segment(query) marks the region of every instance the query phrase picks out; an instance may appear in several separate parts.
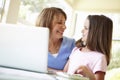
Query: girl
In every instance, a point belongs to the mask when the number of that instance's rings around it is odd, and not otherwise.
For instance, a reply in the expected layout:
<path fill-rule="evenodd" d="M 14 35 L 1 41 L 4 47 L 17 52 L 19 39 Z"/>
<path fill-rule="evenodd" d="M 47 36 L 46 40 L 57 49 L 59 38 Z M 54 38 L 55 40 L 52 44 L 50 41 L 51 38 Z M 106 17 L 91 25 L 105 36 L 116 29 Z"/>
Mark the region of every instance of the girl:
<path fill-rule="evenodd" d="M 89 78 L 91 80 L 104 80 L 105 74 L 107 67 L 108 64 L 109 66 L 110 58 L 110 53 L 111 48 L 112 36 L 113 23 L 111 19 L 103 15 L 89 15 L 86 20 L 84 25 L 84 29 L 82 30 L 82 34 L 83 34 L 81 39 L 76 42 L 77 47 L 74 48 L 71 55 L 70 54 L 70 58 L 66 65 L 64 69 L 65 72 L 66 70 L 68 74 L 80 74 L 84 76 Z"/>

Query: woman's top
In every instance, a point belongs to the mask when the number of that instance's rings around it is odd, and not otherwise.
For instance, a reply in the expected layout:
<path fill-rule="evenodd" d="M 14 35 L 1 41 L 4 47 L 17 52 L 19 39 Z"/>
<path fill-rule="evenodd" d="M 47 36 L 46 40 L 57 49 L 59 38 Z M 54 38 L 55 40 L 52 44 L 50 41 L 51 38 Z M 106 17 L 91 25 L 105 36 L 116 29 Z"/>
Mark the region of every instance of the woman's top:
<path fill-rule="evenodd" d="M 69 58 L 70 62 L 69 63 L 68 72 L 66 73 L 70 74 L 74 74 L 77 69 L 82 65 L 86 66 L 94 73 L 98 71 L 106 72 L 107 67 L 107 63 L 105 55 L 99 52 L 93 51 L 87 52 L 83 52 L 78 49 L 80 48 L 75 47 L 72 52 L 70 56 L 70 60 Z"/>
<path fill-rule="evenodd" d="M 64 37 L 63 38 L 62 43 L 58 52 L 58 55 L 56 57 L 54 56 L 49 52 L 48 55 L 48 67 L 51 68 L 59 70 L 63 70 L 66 63 L 67 62 L 72 51 L 75 46 L 75 40 L 70 38 Z"/>

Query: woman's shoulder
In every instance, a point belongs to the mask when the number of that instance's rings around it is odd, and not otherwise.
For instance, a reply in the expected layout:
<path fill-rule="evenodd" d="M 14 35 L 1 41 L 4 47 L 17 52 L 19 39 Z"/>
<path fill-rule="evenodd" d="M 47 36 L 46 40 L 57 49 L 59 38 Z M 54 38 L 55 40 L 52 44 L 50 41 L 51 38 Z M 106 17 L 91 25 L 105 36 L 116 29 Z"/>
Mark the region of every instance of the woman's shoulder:
<path fill-rule="evenodd" d="M 70 37 L 63 36 L 63 41 L 75 42 L 75 39 L 74 38 L 70 38 Z"/>
<path fill-rule="evenodd" d="M 65 46 L 68 48 L 68 46 L 71 50 L 72 49 L 75 47 L 75 39 L 66 37 L 65 36 L 63 37 L 62 46 L 66 47 Z"/>

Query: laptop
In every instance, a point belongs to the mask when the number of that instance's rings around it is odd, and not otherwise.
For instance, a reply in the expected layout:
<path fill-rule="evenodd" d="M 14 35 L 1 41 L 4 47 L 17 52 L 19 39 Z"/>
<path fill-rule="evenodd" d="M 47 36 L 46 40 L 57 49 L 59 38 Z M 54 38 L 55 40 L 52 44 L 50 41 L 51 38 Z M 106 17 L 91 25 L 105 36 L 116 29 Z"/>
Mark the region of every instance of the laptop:
<path fill-rule="evenodd" d="M 49 36 L 49 32 L 48 28 L 39 27 L 31 26 L 27 26 L 11 24 L 0 24 L 0 67 L 15 69 L 28 71 L 41 73 L 47 73 L 47 68 L 48 52 L 48 44 Z"/>

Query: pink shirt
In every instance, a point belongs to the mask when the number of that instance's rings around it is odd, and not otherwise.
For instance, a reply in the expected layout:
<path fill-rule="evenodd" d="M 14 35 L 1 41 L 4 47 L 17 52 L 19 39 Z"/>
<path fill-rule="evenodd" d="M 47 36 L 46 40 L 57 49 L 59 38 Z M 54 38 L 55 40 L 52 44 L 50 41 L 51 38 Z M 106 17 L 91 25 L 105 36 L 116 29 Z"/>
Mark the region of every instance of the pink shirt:
<path fill-rule="evenodd" d="M 86 66 L 94 73 L 98 71 L 106 72 L 107 67 L 107 63 L 105 55 L 101 53 L 93 51 L 89 52 L 82 52 L 78 49 L 80 48 L 75 47 L 72 52 L 69 58 L 70 58 L 70 61 L 68 71 L 67 73 L 70 74 L 75 74 L 73 73 L 77 70 L 75 69 L 78 69 L 80 65 L 85 65 Z"/>

